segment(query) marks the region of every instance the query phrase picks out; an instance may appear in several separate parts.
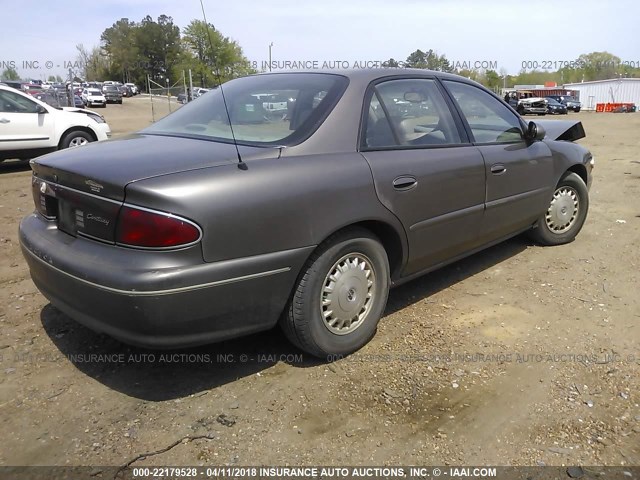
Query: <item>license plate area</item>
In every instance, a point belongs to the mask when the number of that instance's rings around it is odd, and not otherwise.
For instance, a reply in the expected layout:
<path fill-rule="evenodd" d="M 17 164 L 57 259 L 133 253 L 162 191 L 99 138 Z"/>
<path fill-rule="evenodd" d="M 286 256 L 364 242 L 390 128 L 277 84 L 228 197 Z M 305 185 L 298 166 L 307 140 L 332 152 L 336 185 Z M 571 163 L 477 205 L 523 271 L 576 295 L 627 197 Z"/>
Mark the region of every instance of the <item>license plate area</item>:
<path fill-rule="evenodd" d="M 55 221 L 59 230 L 73 236 L 79 235 L 110 243 L 115 243 L 115 224 L 122 203 L 62 186 L 34 179 L 33 184 L 33 193 L 36 209 L 46 218 L 51 221 Z"/>

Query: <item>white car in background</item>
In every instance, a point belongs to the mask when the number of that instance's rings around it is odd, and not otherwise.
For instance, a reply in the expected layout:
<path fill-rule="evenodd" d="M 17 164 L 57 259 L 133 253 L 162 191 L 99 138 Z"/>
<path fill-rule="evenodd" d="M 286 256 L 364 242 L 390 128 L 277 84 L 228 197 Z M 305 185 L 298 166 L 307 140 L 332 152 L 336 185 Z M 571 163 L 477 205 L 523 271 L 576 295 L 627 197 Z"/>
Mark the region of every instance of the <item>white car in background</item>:
<path fill-rule="evenodd" d="M 93 106 L 106 107 L 106 99 L 102 92 L 98 89 L 94 88 L 87 88 L 83 90 L 81 97 L 84 105 L 89 107 Z"/>
<path fill-rule="evenodd" d="M 8 159 L 28 159 L 60 149 L 81 146 L 91 142 L 105 140 L 111 136 L 110 128 L 101 115 L 89 110 L 70 107 L 60 108 L 53 107 L 28 95 L 10 87 L 0 86 L 0 161 Z"/>
<path fill-rule="evenodd" d="M 139 92 L 138 88 L 135 84 L 131 83 L 125 83 L 124 86 L 129 87 L 134 95 L 137 95 Z"/>
<path fill-rule="evenodd" d="M 195 87 L 193 90 L 192 97 L 193 99 L 198 98 L 198 97 L 203 95 L 209 91 L 211 90 L 207 88 L 197 87 Z"/>

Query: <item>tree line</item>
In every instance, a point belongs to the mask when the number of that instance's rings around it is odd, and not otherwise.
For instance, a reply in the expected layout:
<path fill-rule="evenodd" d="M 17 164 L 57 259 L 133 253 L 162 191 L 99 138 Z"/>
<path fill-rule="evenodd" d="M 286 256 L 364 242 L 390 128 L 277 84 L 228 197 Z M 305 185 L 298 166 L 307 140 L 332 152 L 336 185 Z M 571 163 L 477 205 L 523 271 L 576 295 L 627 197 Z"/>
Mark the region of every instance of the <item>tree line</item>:
<path fill-rule="evenodd" d="M 100 45 L 89 50 L 82 45 L 77 46 L 80 71 L 77 75 L 88 80 L 107 79 L 146 85 L 147 75 L 155 82 L 165 85 L 167 80 L 172 84 L 182 79 L 183 71 L 191 69 L 195 85 L 208 86 L 218 82 L 214 71 L 219 73 L 221 81 L 253 73 L 248 60 L 237 42 L 223 35 L 211 24 L 207 24 L 201 20 L 193 20 L 182 30 L 175 24 L 170 16 L 161 15 L 155 20 L 148 16 L 137 22 L 122 18 L 103 31 L 100 38 Z"/>
<path fill-rule="evenodd" d="M 502 87 L 512 87 L 516 85 L 540 85 L 546 82 L 555 82 L 559 85 L 567 83 L 575 83 L 624 77 L 640 77 L 640 65 L 626 64 L 618 57 L 608 52 L 593 52 L 581 55 L 573 61 L 559 62 L 549 60 L 548 66 L 562 66 L 554 70 L 547 68 L 543 70 L 547 65 L 538 65 L 538 62 L 522 62 L 532 64 L 530 69 L 522 68 L 517 75 L 509 75 L 504 68 L 500 72 L 490 69 L 455 68 L 445 55 L 442 55 L 431 49 L 424 51 L 419 49 L 409 54 L 405 61 L 399 61 L 392 58 L 383 63 L 384 66 L 393 67 L 419 68 L 458 74 L 469 78 L 480 83 L 493 90 L 498 90 Z"/>

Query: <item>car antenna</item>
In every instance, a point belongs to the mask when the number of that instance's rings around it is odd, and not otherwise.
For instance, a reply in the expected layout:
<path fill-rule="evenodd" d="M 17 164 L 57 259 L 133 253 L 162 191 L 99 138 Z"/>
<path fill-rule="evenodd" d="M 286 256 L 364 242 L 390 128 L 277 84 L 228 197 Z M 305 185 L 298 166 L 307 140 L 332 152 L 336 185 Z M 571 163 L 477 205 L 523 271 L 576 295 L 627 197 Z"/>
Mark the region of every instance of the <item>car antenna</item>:
<path fill-rule="evenodd" d="M 215 68 L 214 72 L 218 83 L 223 102 L 233 141 L 237 155 L 238 163 L 238 168 L 242 170 L 247 170 L 247 164 L 242 160 L 236 139 L 225 95 L 222 86 L 222 84 L 218 66 L 214 53 L 214 49 L 208 22 L 207 21 L 203 0 L 200 0 L 201 7 L 207 32 L 208 39 L 211 50 L 212 60 Z"/>

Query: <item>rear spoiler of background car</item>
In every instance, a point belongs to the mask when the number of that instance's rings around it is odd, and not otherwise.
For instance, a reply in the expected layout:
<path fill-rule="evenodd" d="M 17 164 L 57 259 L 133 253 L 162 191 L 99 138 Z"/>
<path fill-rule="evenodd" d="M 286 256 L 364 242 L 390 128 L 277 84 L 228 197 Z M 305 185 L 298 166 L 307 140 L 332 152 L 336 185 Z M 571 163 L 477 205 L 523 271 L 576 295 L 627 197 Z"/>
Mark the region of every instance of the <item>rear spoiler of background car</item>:
<path fill-rule="evenodd" d="M 559 120 L 536 120 L 535 123 L 542 126 L 546 133 L 545 138 L 553 140 L 575 141 L 586 137 L 586 134 L 582 124 L 580 121 Z"/>

